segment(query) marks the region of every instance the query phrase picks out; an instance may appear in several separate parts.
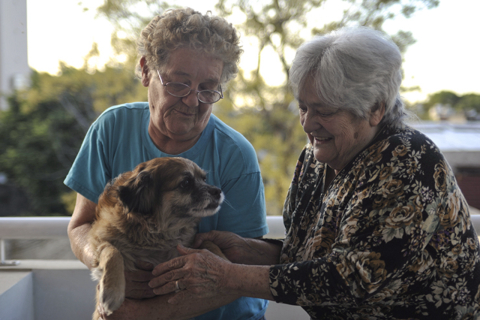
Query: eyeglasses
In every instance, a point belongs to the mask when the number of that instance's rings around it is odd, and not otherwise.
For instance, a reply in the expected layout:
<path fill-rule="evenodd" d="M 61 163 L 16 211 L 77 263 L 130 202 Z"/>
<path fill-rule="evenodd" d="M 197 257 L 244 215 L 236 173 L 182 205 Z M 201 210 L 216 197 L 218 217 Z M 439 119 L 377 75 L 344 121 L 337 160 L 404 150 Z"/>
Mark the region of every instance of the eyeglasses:
<path fill-rule="evenodd" d="M 171 95 L 177 97 L 185 97 L 189 95 L 193 89 L 189 86 L 183 83 L 176 82 L 172 82 L 164 83 L 162 78 L 158 70 L 156 70 L 162 85 L 166 87 L 166 91 Z M 220 87 L 220 92 L 215 90 L 195 90 L 198 100 L 203 103 L 210 104 L 214 103 L 218 101 L 223 98 L 223 94 Z"/>

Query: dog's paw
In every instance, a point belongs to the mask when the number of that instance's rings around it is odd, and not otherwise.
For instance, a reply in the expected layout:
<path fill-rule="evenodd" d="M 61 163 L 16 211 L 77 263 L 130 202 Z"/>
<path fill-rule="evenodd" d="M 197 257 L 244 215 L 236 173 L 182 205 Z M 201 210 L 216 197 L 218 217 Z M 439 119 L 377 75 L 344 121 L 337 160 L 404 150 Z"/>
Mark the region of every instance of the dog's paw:
<path fill-rule="evenodd" d="M 104 312 L 107 316 L 111 314 L 121 306 L 124 300 L 124 296 L 125 288 L 116 288 L 107 286 L 100 284 L 99 289 L 98 295 L 100 307 Z"/>

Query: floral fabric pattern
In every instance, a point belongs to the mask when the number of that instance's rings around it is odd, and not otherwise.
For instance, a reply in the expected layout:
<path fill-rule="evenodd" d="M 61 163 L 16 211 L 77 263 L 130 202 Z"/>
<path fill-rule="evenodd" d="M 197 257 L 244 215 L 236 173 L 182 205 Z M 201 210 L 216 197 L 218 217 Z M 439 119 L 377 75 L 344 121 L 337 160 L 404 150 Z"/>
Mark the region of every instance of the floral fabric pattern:
<path fill-rule="evenodd" d="M 480 252 L 478 238 L 470 221 L 468 206 L 445 159 L 433 142 L 421 133 L 407 126 L 397 129 L 386 126 L 370 145 L 353 159 L 334 179 L 329 186 L 324 186 L 327 166 L 314 158 L 312 147 L 308 144 L 300 156 L 284 207 L 284 220 L 287 233 L 282 250 L 279 264 L 270 268 L 270 288 L 277 302 L 300 305 L 315 319 L 480 319 Z"/>

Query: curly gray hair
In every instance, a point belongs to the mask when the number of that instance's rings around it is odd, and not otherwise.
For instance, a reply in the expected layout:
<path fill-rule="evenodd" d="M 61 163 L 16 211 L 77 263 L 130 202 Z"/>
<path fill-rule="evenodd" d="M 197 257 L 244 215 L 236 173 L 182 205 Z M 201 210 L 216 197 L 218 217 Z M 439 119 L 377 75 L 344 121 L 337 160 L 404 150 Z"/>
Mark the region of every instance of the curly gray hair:
<path fill-rule="evenodd" d="M 151 70 L 161 69 L 168 64 L 170 53 L 176 49 L 182 47 L 188 47 L 195 50 L 213 55 L 217 58 L 221 59 L 224 63 L 221 82 L 223 84 L 234 78 L 238 72 L 237 64 L 243 51 L 239 43 L 239 37 L 234 27 L 224 19 L 220 17 L 214 16 L 209 12 L 204 15 L 190 8 L 183 9 L 170 9 L 152 19 L 148 25 L 143 29 L 137 41 L 137 51 L 140 58 L 137 64 L 136 71 L 137 76 L 141 77 L 141 72 L 140 59 L 145 57 L 147 67 Z"/>

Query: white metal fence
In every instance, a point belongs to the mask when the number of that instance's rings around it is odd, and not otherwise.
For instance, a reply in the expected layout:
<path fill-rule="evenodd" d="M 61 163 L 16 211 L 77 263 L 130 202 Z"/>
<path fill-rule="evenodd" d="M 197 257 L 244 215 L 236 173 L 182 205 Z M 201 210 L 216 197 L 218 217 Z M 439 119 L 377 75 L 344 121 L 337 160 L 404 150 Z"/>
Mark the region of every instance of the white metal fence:
<path fill-rule="evenodd" d="M 67 227 L 71 217 L 0 217 L 0 264 L 7 263 L 5 255 L 4 241 L 8 239 L 44 239 L 63 238 L 67 237 Z M 268 238 L 283 238 L 285 233 L 282 216 L 267 216 L 267 222 L 270 232 L 265 236 Z M 472 222 L 479 235 L 480 233 L 480 215 L 471 215 Z"/>
<path fill-rule="evenodd" d="M 67 227 L 71 217 L 0 217 L 0 265 L 14 265 L 19 262 L 13 261 L 6 261 L 7 257 L 5 255 L 5 240 L 24 239 L 47 239 L 64 238 L 68 237 L 67 231 Z M 285 231 L 283 224 L 282 217 L 278 216 L 268 216 L 267 221 L 269 228 L 268 238 L 283 238 Z"/>

